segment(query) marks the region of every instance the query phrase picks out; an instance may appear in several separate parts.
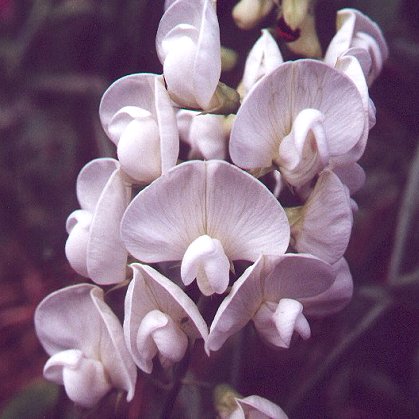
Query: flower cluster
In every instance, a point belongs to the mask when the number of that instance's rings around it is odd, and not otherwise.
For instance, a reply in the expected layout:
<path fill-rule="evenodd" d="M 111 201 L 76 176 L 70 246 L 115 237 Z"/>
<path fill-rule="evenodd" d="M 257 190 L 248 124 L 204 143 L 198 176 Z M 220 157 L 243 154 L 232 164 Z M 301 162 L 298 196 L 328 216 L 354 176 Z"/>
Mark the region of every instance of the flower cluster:
<path fill-rule="evenodd" d="M 378 74 L 389 52 L 378 26 L 357 10 L 345 9 L 338 12 L 337 31 L 323 57 L 284 62 L 273 33 L 265 28 L 249 53 L 241 82 L 236 91 L 220 82 L 222 67 L 219 29 L 215 0 L 168 0 L 156 37 L 156 47 L 164 74 L 132 74 L 114 82 L 103 95 L 99 111 L 102 127 L 115 146 L 118 159 L 102 158 L 91 161 L 81 171 L 77 180 L 77 196 L 81 207 L 68 216 L 66 254 L 72 268 L 98 285 L 81 284 L 62 289 L 48 296 L 37 308 L 35 322 L 38 338 L 51 357 L 45 365 L 44 377 L 64 385 L 69 398 L 81 406 L 92 407 L 112 388 L 127 392 L 127 401 L 133 399 L 137 369 L 150 374 L 156 361 L 165 369 L 180 361 L 196 340 L 202 338 L 208 356 L 251 321 L 261 337 L 275 347 L 288 348 L 297 335 L 306 340 L 311 336 L 309 318 L 327 316 L 342 309 L 352 296 L 352 279 L 344 254 L 350 238 L 356 204 L 351 196 L 363 185 L 365 174 L 357 162 L 365 150 L 368 134 L 375 121 L 375 110 L 367 89 Z M 311 35 L 314 18 L 309 1 L 294 2 L 283 0 L 278 20 L 299 36 L 297 47 L 319 41 Z M 278 4 L 273 0 L 241 0 L 232 12 L 240 27 L 252 27 Z M 234 399 L 234 406 L 223 417 L 243 417 L 250 411 L 265 417 L 286 417 L 280 408 L 257 396 Z M 100 286 L 127 284 L 123 325 L 112 311 Z M 213 319 L 205 319 L 196 302 L 211 302 L 214 293 L 225 296 Z M 188 150 L 179 156 L 180 144 Z"/>

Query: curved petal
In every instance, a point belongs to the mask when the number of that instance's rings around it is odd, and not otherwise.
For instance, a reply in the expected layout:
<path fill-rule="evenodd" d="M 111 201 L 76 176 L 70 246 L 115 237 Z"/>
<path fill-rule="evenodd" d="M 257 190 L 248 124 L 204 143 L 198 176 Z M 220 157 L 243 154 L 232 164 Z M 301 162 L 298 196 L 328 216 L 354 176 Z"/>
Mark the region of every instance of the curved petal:
<path fill-rule="evenodd" d="M 267 29 L 262 29 L 262 34 L 251 49 L 246 60 L 242 81 L 241 93 L 241 97 L 244 98 L 256 82 L 260 80 L 264 76 L 268 74 L 284 62 L 277 43 L 270 33 Z"/>
<path fill-rule="evenodd" d="M 101 194 L 109 178 L 112 174 L 119 166 L 118 162 L 114 159 L 110 158 L 99 158 L 91 161 L 82 168 L 77 178 L 76 189 L 77 197 L 81 208 L 88 211 L 93 212 Z"/>
<path fill-rule="evenodd" d="M 95 210 L 90 228 L 90 233 L 87 248 L 87 268 L 90 278 L 95 282 L 99 284 L 111 284 L 120 282 L 125 279 L 127 257 L 128 255 L 121 241 L 119 228 L 121 220 L 130 198 L 130 192 L 126 185 L 120 169 L 116 169 L 109 179 L 103 190 Z"/>
<path fill-rule="evenodd" d="M 312 254 L 329 263 L 334 263 L 343 256 L 349 242 L 353 223 L 353 216 L 348 191 L 335 174 L 330 171 L 324 171 L 320 176 L 313 191 L 302 209 L 303 214 L 295 224 L 291 226 L 292 235 L 294 242 L 294 246 L 297 251 Z"/>
<path fill-rule="evenodd" d="M 323 124 L 330 156 L 338 156 L 350 150 L 359 140 L 364 131 L 365 117 L 362 98 L 355 85 L 347 76 L 323 63 L 313 60 L 304 59 L 283 64 L 266 76 L 253 88 L 244 101 L 238 113 L 232 129 L 230 141 L 230 154 L 234 163 L 241 167 L 248 169 L 253 169 L 271 166 L 278 157 L 280 143 L 291 131 L 293 122 L 302 110 L 309 108 L 319 110 L 324 116 Z"/>
<path fill-rule="evenodd" d="M 136 370 L 131 358 L 125 346 L 122 328 L 117 318 L 103 300 L 104 295 L 102 290 L 96 286 L 85 284 L 81 284 L 62 289 L 51 294 L 42 301 L 37 308 L 34 317 L 36 333 L 42 345 L 48 354 L 53 355 L 69 350 L 79 350 L 88 361 L 95 360 L 102 364 L 112 385 L 128 392 L 127 399 L 131 400 L 133 396 L 136 377 Z M 97 366 L 86 364 L 86 368 L 92 369 L 98 373 Z M 80 358 L 71 353 L 74 363 Z M 66 380 L 63 374 L 64 385 Z M 55 377 L 57 372 L 52 372 Z M 62 358 L 53 358 L 57 360 Z"/>
<path fill-rule="evenodd" d="M 208 354 L 212 351 L 218 351 L 229 337 L 241 330 L 252 318 L 263 300 L 262 278 L 265 273 L 264 267 L 264 257 L 261 256 L 253 265 L 251 265 L 233 285 L 229 294 L 220 305 L 212 322 L 209 334 L 205 344 L 205 349 Z"/>
<path fill-rule="evenodd" d="M 350 195 L 352 195 L 362 188 L 365 183 L 366 177 L 365 172 L 361 166 L 357 163 L 353 163 L 343 166 L 338 166 L 333 169 L 333 171 L 339 178 L 344 185 L 349 189 Z"/>
<path fill-rule="evenodd" d="M 303 305 L 305 314 L 311 317 L 324 317 L 336 313 L 344 308 L 351 300 L 353 292 L 353 282 L 349 267 L 345 259 L 342 258 L 332 266 L 336 276 L 335 281 L 329 289 L 316 296 L 305 298 L 300 300 Z"/>
<path fill-rule="evenodd" d="M 280 144 L 277 164 L 281 173 L 288 183 L 296 187 L 302 186 L 315 177 L 329 162 L 329 149 L 323 124 L 324 120 L 324 115 L 316 109 L 304 109 L 298 114 L 293 123 L 290 134 L 285 137 Z"/>
<path fill-rule="evenodd" d="M 102 363 L 93 359 L 86 359 L 80 350 L 67 350 L 53 355 L 47 362 L 44 368 L 44 377 L 48 380 L 52 381 L 58 384 L 63 384 L 68 397 L 78 405 L 89 408 L 94 406 L 112 387 L 108 379 Z"/>
<path fill-rule="evenodd" d="M 347 50 L 352 47 L 362 47 L 368 51 L 371 55 L 372 63 L 369 74 L 367 74 L 368 83 L 371 84 L 381 70 L 382 64 L 388 57 L 388 48 L 382 33 L 378 25 L 365 15 L 356 9 L 347 8 L 338 11 L 337 16 L 337 33 L 331 41 L 325 55 L 324 61 L 330 65 L 334 65 L 338 57 Z M 362 42 L 362 37 L 368 36 L 369 42 Z"/>
<path fill-rule="evenodd" d="M 235 398 L 236 401 L 243 415 L 242 418 L 247 417 L 255 417 L 252 415 L 258 415 L 257 418 L 262 419 L 268 419 L 272 418 L 279 419 L 288 419 L 288 417 L 285 413 L 280 407 L 268 400 L 259 396 L 253 395 L 248 397 L 240 398 Z M 228 419 L 234 419 L 231 415 Z"/>
<path fill-rule="evenodd" d="M 182 260 L 181 269 L 181 273 L 182 279 L 185 285 L 189 285 L 196 278 L 200 290 L 204 295 L 208 296 L 214 293 L 223 293 L 227 288 L 229 281 L 230 262 L 224 252 L 222 245 L 219 240 L 213 239 L 207 235 L 203 235 L 194 240 L 188 247 Z"/>
<path fill-rule="evenodd" d="M 89 239 L 91 222 L 92 222 L 92 214 L 85 210 L 76 210 L 70 214 L 66 222 L 66 229 L 69 234 L 65 246 L 65 254 L 72 268 L 81 275 L 87 277 L 89 276 L 87 268 L 87 248 Z"/>
<path fill-rule="evenodd" d="M 284 253 L 289 243 L 289 226 L 284 210 L 266 187 L 248 174 L 226 162 L 212 160 L 204 162 L 198 161 L 184 163 L 176 167 L 139 193 L 128 207 L 121 224 L 121 235 L 128 251 L 140 260 L 147 262 L 159 262 L 173 260 L 181 260 L 188 246 L 197 238 L 205 234 L 220 241 L 229 260 L 256 260 L 261 253 L 278 254 Z"/>
<path fill-rule="evenodd" d="M 138 348 L 138 331 L 141 323 L 147 314 L 156 310 L 168 316 L 189 338 L 192 342 L 198 338 L 206 339 L 208 332 L 207 326 L 193 301 L 176 285 L 171 281 L 152 268 L 146 265 L 136 264 L 132 264 L 134 277 L 128 288 L 125 301 L 125 313 L 124 328 L 125 340 L 129 350 L 138 366 L 147 372 L 151 372 L 151 359 L 155 354 L 146 357 Z M 144 362 L 145 358 L 149 359 L 148 364 Z M 147 346 L 151 350 L 153 347 Z"/>
<path fill-rule="evenodd" d="M 160 166 L 163 174 L 176 164 L 179 151 L 179 140 L 175 113 L 169 96 L 165 88 L 162 77 L 154 74 L 133 74 L 117 80 L 105 91 L 100 104 L 99 113 L 102 125 L 105 131 L 114 143 L 118 144 L 126 129 L 133 120 L 141 120 L 146 116 L 153 119 L 158 126 L 160 154 Z M 147 127 L 137 126 L 137 131 L 142 136 Z M 138 179 L 144 183 L 144 179 Z"/>
<path fill-rule="evenodd" d="M 215 8 L 215 3 L 211 0 L 178 0 L 167 9 L 160 22 L 156 37 L 156 47 L 159 58 L 164 67 L 164 74 L 170 92 L 174 93 L 176 100 L 183 100 L 184 96 L 191 96 L 200 108 L 205 109 L 209 104 L 217 86 L 221 72 L 221 60 L 219 28 Z M 187 73 L 178 70 L 180 65 Z M 194 103 L 185 104 L 193 107 Z M 184 77 L 188 73 L 192 77 Z"/>

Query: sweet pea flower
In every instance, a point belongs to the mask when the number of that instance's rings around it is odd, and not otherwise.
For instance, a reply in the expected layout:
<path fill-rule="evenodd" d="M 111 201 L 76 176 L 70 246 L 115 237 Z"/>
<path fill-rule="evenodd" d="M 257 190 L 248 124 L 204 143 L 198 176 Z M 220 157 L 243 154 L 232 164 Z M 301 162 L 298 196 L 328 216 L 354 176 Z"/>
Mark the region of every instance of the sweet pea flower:
<path fill-rule="evenodd" d="M 228 142 L 229 132 L 227 124 L 226 117 L 222 115 L 203 114 L 196 111 L 180 110 L 177 113 L 177 120 L 179 131 L 180 139 L 190 146 L 188 157 L 189 160 L 198 159 L 203 159 L 208 160 L 213 159 L 226 160 L 228 156 Z"/>
<path fill-rule="evenodd" d="M 274 168 L 278 168 L 284 180 L 294 187 L 299 187 L 310 181 L 334 159 L 344 155 L 367 136 L 368 131 L 365 127 L 369 122 L 361 95 L 352 80 L 340 71 L 314 60 L 305 59 L 283 64 L 262 79 L 247 96 L 237 114 L 230 137 L 230 155 L 234 163 L 245 169 L 251 169 L 254 173 L 262 174 Z"/>
<path fill-rule="evenodd" d="M 168 7 L 161 19 L 156 37 L 156 47 L 158 56 L 163 66 L 163 72 L 168 91 L 173 101 L 180 106 L 192 109 L 201 109 L 208 112 L 229 114 L 235 112 L 239 105 L 238 93 L 219 82 L 221 71 L 221 59 L 219 27 L 216 12 L 216 4 L 214 0 L 177 0 Z"/>
<path fill-rule="evenodd" d="M 259 334 L 266 340 L 276 347 L 289 348 L 292 337 L 295 331 L 304 339 L 308 339 L 311 334 L 310 327 L 304 315 L 301 300 L 305 298 L 314 297 L 326 291 L 332 286 L 335 276 L 332 266 L 314 256 L 301 254 L 286 254 L 281 256 L 269 256 L 263 255 L 251 266 L 244 273 L 233 285 L 230 293 L 220 305 L 211 325 L 205 348 L 207 352 L 219 350 L 228 338 L 238 332 L 252 319 Z"/>
<path fill-rule="evenodd" d="M 137 366 L 146 373 L 151 373 L 153 368 L 153 357 L 158 356 L 162 366 L 167 368 L 182 359 L 189 345 L 199 338 L 206 339 L 208 332 L 207 326 L 193 301 L 174 283 L 149 266 L 135 263 L 131 265 L 134 273 L 133 279 L 128 288 L 125 301 L 125 312 L 124 329 L 125 339 L 129 350 Z"/>
<path fill-rule="evenodd" d="M 262 29 L 262 33 L 250 51 L 246 61 L 242 80 L 238 88 L 241 97 L 244 98 L 256 82 L 283 63 L 283 59 L 277 43 L 270 33 L 268 29 Z"/>
<path fill-rule="evenodd" d="M 270 13 L 273 8 L 275 4 L 275 0 L 240 0 L 233 9 L 232 14 L 234 20 L 237 26 L 242 29 L 247 30 L 254 28 L 257 25 Z"/>
<path fill-rule="evenodd" d="M 338 176 L 329 170 L 325 170 L 320 175 L 313 190 L 308 199 L 302 207 L 291 208 L 287 210 L 291 227 L 291 244 L 298 252 L 311 254 L 331 264 L 342 258 L 349 242 L 353 223 L 353 217 L 351 203 L 348 189 L 343 185 Z"/>
<path fill-rule="evenodd" d="M 170 98 L 165 88 L 162 76 L 151 74 L 134 74 L 123 77 L 112 84 L 105 92 L 100 103 L 99 113 L 102 125 L 108 136 L 117 147 L 117 155 L 123 169 L 132 179 L 132 183 L 147 184 L 151 182 L 176 164 L 179 152 L 179 140 L 175 112 L 172 106 Z"/>
<path fill-rule="evenodd" d="M 242 397 L 235 391 L 227 385 L 218 385 L 215 390 L 215 406 L 218 414 L 221 419 L 244 419 L 248 418 L 273 419 L 287 419 L 288 417 L 280 407 L 268 400 L 259 396 L 254 395 L 246 397 Z"/>
<path fill-rule="evenodd" d="M 123 331 L 118 319 L 104 301 L 104 293 L 99 287 L 87 284 L 80 284 L 56 291 L 45 298 L 38 306 L 35 313 L 35 327 L 37 335 L 46 352 L 51 356 L 45 365 L 44 370 L 45 378 L 58 384 L 64 385 L 68 397 L 77 404 L 87 408 L 92 407 L 113 388 L 119 389 L 127 392 L 127 400 L 131 401 L 134 395 L 136 378 L 136 368 L 126 347 L 124 341 Z"/>
<path fill-rule="evenodd" d="M 369 66 L 364 68 L 366 72 L 365 76 L 370 86 L 381 71 L 384 62 L 388 57 L 388 48 L 381 30 L 375 22 L 359 11 L 351 8 L 346 8 L 337 12 L 337 31 L 329 45 L 325 55 L 324 61 L 333 66 L 339 56 L 345 53 L 350 53 L 348 50 L 355 48 L 354 53 L 357 57 L 357 49 L 362 49 L 368 52 L 371 62 Z"/>
<path fill-rule="evenodd" d="M 95 282 L 103 285 L 121 282 L 125 279 L 126 271 L 127 252 L 120 239 L 119 232 L 119 224 L 123 214 L 129 202 L 131 192 L 127 185 L 126 178 L 120 167 L 119 162 L 110 158 L 100 158 L 90 162 L 81 170 L 77 179 L 77 196 L 81 209 L 70 214 L 66 223 L 66 228 L 69 235 L 65 247 L 65 252 L 70 265 L 82 276 L 89 277 Z"/>
<path fill-rule="evenodd" d="M 289 225 L 283 208 L 265 186 L 249 174 L 226 162 L 216 160 L 187 162 L 177 166 L 145 188 L 135 197 L 127 209 L 121 223 L 121 236 L 129 252 L 139 260 L 148 263 L 181 260 L 181 276 L 184 284 L 189 285 L 196 277 L 199 288 L 204 295 L 225 292 L 229 282 L 229 271 L 233 260 L 242 260 L 255 261 L 261 253 L 282 254 L 286 251 L 289 241 Z"/>

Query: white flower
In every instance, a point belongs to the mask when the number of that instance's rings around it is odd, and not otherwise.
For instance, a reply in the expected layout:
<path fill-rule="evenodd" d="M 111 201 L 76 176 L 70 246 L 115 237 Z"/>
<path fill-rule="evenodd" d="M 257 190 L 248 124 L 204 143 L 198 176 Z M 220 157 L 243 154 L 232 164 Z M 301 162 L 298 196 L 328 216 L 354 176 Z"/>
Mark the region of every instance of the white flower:
<path fill-rule="evenodd" d="M 179 361 L 183 358 L 189 344 L 191 344 L 198 338 L 206 339 L 208 332 L 207 326 L 194 303 L 178 286 L 155 270 L 147 265 L 131 264 L 134 275 L 128 289 L 125 301 L 125 311 L 124 330 L 126 342 L 135 362 L 140 369 L 147 373 L 151 373 L 153 366 L 153 358 L 157 355 L 162 366 L 166 368 Z"/>
<path fill-rule="evenodd" d="M 221 71 L 221 52 L 219 27 L 216 12 L 216 5 L 214 0 L 177 0 L 166 10 L 160 22 L 156 38 L 156 48 L 160 61 L 163 65 L 163 72 L 168 91 L 171 97 L 178 105 L 191 109 L 202 109 L 209 112 L 218 113 L 233 113 L 239 105 L 238 93 L 219 82 Z"/>
<path fill-rule="evenodd" d="M 164 86 L 163 77 L 152 74 L 134 74 L 122 78 L 114 82 L 103 95 L 100 106 L 99 113 L 104 130 L 117 147 L 117 155 L 123 169 L 132 179 L 132 183 L 147 184 L 151 182 L 176 164 L 179 151 L 179 138 L 177 129 L 175 112 L 168 94 Z"/>
<path fill-rule="evenodd" d="M 324 60 L 330 65 L 334 66 L 338 57 L 345 53 L 352 54 L 358 58 L 360 54 L 359 49 L 363 50 L 367 52 L 370 57 L 360 59 L 368 85 L 371 85 L 380 72 L 384 62 L 388 57 L 388 48 L 380 28 L 368 17 L 359 11 L 354 9 L 347 8 L 338 11 L 337 18 L 337 31 L 326 52 Z"/>
<path fill-rule="evenodd" d="M 220 305 L 212 323 L 206 345 L 207 352 L 219 350 L 228 338 L 238 332 L 252 319 L 257 330 L 264 339 L 275 346 L 286 348 L 290 346 L 292 335 L 296 332 L 304 339 L 308 339 L 311 334 L 310 328 L 304 314 L 302 301 L 307 298 L 313 298 L 325 292 L 332 286 L 336 275 L 331 265 L 311 255 L 295 254 L 286 254 L 282 256 L 262 256 L 251 266 L 244 273 L 233 285 L 230 293 Z M 323 312 L 319 303 L 321 313 L 327 315 L 327 308 Z M 327 298 L 334 297 L 328 293 Z"/>
<path fill-rule="evenodd" d="M 104 158 L 91 161 L 81 170 L 77 180 L 77 196 L 81 209 L 71 213 L 67 220 L 66 227 L 69 235 L 65 247 L 65 252 L 70 264 L 79 274 L 90 278 L 96 283 L 105 285 L 119 282 L 125 279 L 127 254 L 119 235 L 119 224 L 130 198 L 130 189 L 127 184 L 118 162 L 110 158 Z"/>
<path fill-rule="evenodd" d="M 223 161 L 212 160 L 188 162 L 178 165 L 139 193 L 128 207 L 121 224 L 121 236 L 129 252 L 139 260 L 148 263 L 182 260 L 181 272 L 183 283 L 188 284 L 196 277 L 199 288 L 205 295 L 224 292 L 229 282 L 229 264 L 235 260 L 244 260 L 255 261 L 261 253 L 282 254 L 286 251 L 289 241 L 289 225 L 283 208 L 265 186 L 253 177 L 232 165 Z"/>
<path fill-rule="evenodd" d="M 364 143 L 368 134 L 369 122 L 363 99 L 355 84 L 346 75 L 320 62 L 306 59 L 282 64 L 262 79 L 247 96 L 240 109 L 233 125 L 230 141 L 230 155 L 234 163 L 245 169 L 268 171 L 273 167 L 278 167 L 284 180 L 298 188 L 308 182 L 334 159 L 341 158 L 340 165 L 350 159 L 342 157 L 360 142 Z"/>
<path fill-rule="evenodd" d="M 44 374 L 45 378 L 58 384 L 64 385 L 68 397 L 77 404 L 86 407 L 92 407 L 106 394 L 113 388 L 127 391 L 127 401 L 131 401 L 134 395 L 136 378 L 136 368 L 125 345 L 122 328 L 117 318 L 103 300 L 104 296 L 103 291 L 94 285 L 81 284 L 59 290 L 46 297 L 38 306 L 35 313 L 35 326 L 38 337 L 46 352 L 51 356 L 44 367 Z"/>

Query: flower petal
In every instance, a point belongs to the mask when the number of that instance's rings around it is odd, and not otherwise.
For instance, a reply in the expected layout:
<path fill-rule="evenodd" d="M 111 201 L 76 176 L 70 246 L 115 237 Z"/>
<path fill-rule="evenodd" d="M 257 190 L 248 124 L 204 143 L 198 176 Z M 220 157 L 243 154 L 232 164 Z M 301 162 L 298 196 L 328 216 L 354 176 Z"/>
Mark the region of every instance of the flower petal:
<path fill-rule="evenodd" d="M 87 268 L 90 278 L 95 282 L 102 285 L 117 283 L 123 281 L 126 274 L 127 252 L 122 243 L 120 236 L 120 222 L 130 199 L 130 192 L 126 185 L 120 169 L 117 169 L 109 179 L 103 191 L 99 200 L 91 223 L 89 239 L 87 249 Z"/>
<path fill-rule="evenodd" d="M 99 158 L 91 161 L 84 166 L 80 172 L 77 179 L 77 197 L 81 208 L 88 211 L 93 212 L 104 188 L 110 176 L 118 167 L 118 163 L 115 159 L 109 158 Z"/>
<path fill-rule="evenodd" d="M 336 277 L 335 281 L 330 288 L 316 296 L 300 299 L 304 307 L 304 313 L 311 317 L 324 317 L 342 310 L 351 300 L 353 292 L 353 282 L 349 267 L 345 259 L 343 258 L 336 262 L 333 267 Z"/>
<path fill-rule="evenodd" d="M 235 398 L 236 401 L 243 415 L 240 418 L 248 417 L 262 419 L 288 419 L 288 417 L 285 413 L 280 407 L 266 399 L 255 395 L 242 398 Z M 233 416 L 230 416 L 229 419 L 233 419 Z M 237 419 L 240 417 L 237 415 Z M 236 419 L 235 415 L 234 419 Z"/>
<path fill-rule="evenodd" d="M 249 30 L 253 28 L 265 17 L 270 13 L 274 5 L 273 0 L 240 0 L 234 7 L 232 12 L 233 18 L 237 26 L 241 29 Z"/>
<path fill-rule="evenodd" d="M 128 288 L 125 301 L 125 312 L 124 329 L 125 339 L 129 349 L 137 365 L 146 372 L 151 372 L 152 365 L 150 360 L 154 354 L 153 352 L 146 354 L 139 350 L 138 343 L 138 332 L 141 322 L 149 313 L 157 310 L 170 318 L 189 338 L 192 342 L 198 338 L 206 339 L 208 332 L 207 327 L 195 304 L 178 286 L 155 270 L 147 265 L 136 264 L 132 264 L 134 277 Z M 165 339 L 166 334 L 157 338 L 158 339 Z M 154 347 L 146 346 L 151 351 Z M 153 319 L 158 319 L 155 315 Z M 167 360 L 167 353 L 165 357 Z"/>
<path fill-rule="evenodd" d="M 312 254 L 329 263 L 334 263 L 343 256 L 349 242 L 353 223 L 353 216 L 347 188 L 341 182 L 337 176 L 331 171 L 324 171 L 318 179 L 314 189 L 303 208 L 303 215 L 291 228 L 295 248 L 300 252 Z"/>
<path fill-rule="evenodd" d="M 156 37 L 156 47 L 159 58 L 164 67 L 164 74 L 170 92 L 174 94 L 179 101 L 186 95 L 186 97 L 192 96 L 196 104 L 203 109 L 208 106 L 217 86 L 221 72 L 221 60 L 219 27 L 215 9 L 215 3 L 211 0 L 178 0 L 167 9 L 160 22 Z M 185 71 L 178 71 L 181 66 Z"/>
<path fill-rule="evenodd" d="M 198 237 L 205 234 L 221 242 L 225 252 L 230 261 L 239 259 L 254 260 L 262 253 L 284 253 L 289 243 L 289 226 L 284 210 L 265 186 L 248 174 L 226 162 L 212 160 L 204 162 L 194 161 L 181 164 L 140 192 L 128 207 L 121 224 L 121 235 L 128 251 L 143 262 L 159 262 L 173 260 L 181 260 L 188 246 Z"/>
<path fill-rule="evenodd" d="M 323 123 L 330 155 L 335 157 L 348 151 L 356 144 L 363 133 L 365 122 L 365 115 L 361 96 L 356 87 L 350 79 L 339 71 L 331 68 L 320 62 L 308 59 L 284 63 L 265 77 L 253 88 L 244 101 L 238 113 L 232 129 L 230 141 L 230 154 L 234 163 L 243 168 L 252 169 L 271 166 L 273 161 L 278 158 L 279 146 L 284 137 L 290 133 L 293 122 L 301 111 L 308 108 L 315 109 L 321 112 L 325 118 Z"/>

